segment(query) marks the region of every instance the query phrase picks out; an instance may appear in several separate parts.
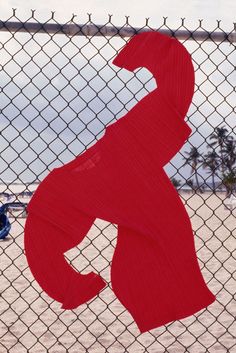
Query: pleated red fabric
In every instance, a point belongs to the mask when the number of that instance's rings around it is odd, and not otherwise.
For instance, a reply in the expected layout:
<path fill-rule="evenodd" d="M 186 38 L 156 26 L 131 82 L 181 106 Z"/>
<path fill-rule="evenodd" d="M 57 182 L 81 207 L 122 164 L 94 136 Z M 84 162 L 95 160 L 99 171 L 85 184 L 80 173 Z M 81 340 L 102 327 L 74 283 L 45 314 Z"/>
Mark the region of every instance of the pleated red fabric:
<path fill-rule="evenodd" d="M 156 32 L 146 32 L 133 37 L 117 56 L 113 63 L 122 68 L 132 71 L 140 67 L 146 67 L 157 81 L 157 88 L 135 105 L 125 116 L 107 128 L 104 137 L 82 154 L 69 163 L 59 168 L 55 168 L 40 184 L 28 206 L 28 215 L 25 228 L 25 251 L 31 271 L 42 288 L 49 296 L 62 303 L 62 308 L 67 309 L 75 308 L 93 298 L 106 284 L 99 275 L 92 272 L 86 275 L 76 272 L 65 260 L 64 253 L 81 242 L 94 222 L 95 218 L 100 218 L 118 225 L 118 239 L 111 267 L 112 288 L 120 301 L 132 315 L 142 333 L 146 331 L 193 314 L 212 303 L 216 299 L 206 285 L 200 270 L 195 250 L 193 233 L 189 217 L 181 200 L 163 168 L 184 144 L 191 131 L 184 119 L 192 99 L 194 88 L 194 72 L 191 58 L 184 46 L 176 40 Z"/>

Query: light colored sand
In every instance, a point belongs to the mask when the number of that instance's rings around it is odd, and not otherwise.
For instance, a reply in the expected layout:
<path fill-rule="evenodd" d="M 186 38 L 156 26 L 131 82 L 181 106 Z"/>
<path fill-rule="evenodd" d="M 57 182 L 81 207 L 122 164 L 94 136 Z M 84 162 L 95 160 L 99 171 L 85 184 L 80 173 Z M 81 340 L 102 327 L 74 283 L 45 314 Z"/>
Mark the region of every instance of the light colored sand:
<path fill-rule="evenodd" d="M 61 310 L 59 304 L 53 301 L 42 291 L 34 280 L 28 268 L 23 248 L 23 230 L 25 219 L 11 218 L 12 228 L 10 237 L 5 241 L 0 242 L 0 294 L 0 353 L 22 353 L 26 352 L 39 353 L 49 352 L 54 353 L 82 353 L 86 352 L 93 353 L 139 353 L 143 352 L 158 353 L 166 352 L 171 353 L 179 353 L 184 352 L 195 353 L 236 352 L 236 325 L 235 321 L 236 311 L 236 304 L 233 298 L 236 292 L 236 209 L 232 212 L 225 210 L 222 202 L 225 197 L 224 193 L 215 195 L 208 193 L 196 195 L 184 192 L 180 194 L 191 218 L 193 229 L 195 233 L 195 242 L 198 255 L 203 274 L 211 289 L 217 296 L 217 301 L 206 309 L 196 315 L 140 335 L 136 325 L 130 315 L 118 301 L 108 285 L 99 295 L 88 303 L 75 310 L 69 311 Z M 100 273 L 105 280 L 110 281 L 110 263 L 116 242 L 116 227 L 98 219 L 88 235 L 78 247 L 67 253 L 68 259 L 75 268 L 85 273 L 93 270 Z M 11 186 L 12 192 L 21 192 L 25 188 L 20 186 Z"/>

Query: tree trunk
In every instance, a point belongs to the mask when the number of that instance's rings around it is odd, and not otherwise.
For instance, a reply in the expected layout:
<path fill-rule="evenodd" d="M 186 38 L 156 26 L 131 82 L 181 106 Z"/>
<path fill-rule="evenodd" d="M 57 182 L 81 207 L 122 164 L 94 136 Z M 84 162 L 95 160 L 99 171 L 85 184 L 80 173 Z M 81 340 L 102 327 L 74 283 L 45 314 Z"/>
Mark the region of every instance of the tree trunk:
<path fill-rule="evenodd" d="M 215 175 L 213 171 L 212 176 L 212 183 L 213 189 L 213 193 L 216 193 L 215 182 Z"/>
<path fill-rule="evenodd" d="M 223 148 L 222 150 L 223 147 L 221 143 L 220 148 L 221 161 L 222 165 L 221 167 L 222 171 L 222 174 L 224 174 L 225 170 L 224 160 L 223 155 Z"/>
<path fill-rule="evenodd" d="M 196 184 L 199 191 L 201 191 L 200 188 L 198 177 L 197 173 L 197 169 L 195 167 L 195 174 Z"/>

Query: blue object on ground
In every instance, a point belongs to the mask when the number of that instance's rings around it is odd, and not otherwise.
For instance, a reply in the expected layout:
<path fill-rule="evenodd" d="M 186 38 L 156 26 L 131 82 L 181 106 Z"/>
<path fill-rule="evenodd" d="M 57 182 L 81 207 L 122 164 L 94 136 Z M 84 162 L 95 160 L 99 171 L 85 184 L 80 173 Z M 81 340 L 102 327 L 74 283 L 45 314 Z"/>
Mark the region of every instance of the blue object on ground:
<path fill-rule="evenodd" d="M 7 204 L 0 206 L 0 239 L 5 239 L 9 233 L 10 229 L 11 229 L 11 225 L 8 218 L 6 214 L 8 207 L 8 205 Z"/>
<path fill-rule="evenodd" d="M 10 222 L 7 216 L 7 211 L 18 211 L 22 209 L 25 210 L 27 209 L 27 203 L 15 202 L 11 202 L 13 203 L 7 203 L 3 204 L 0 208 L 0 239 L 5 239 L 9 233 L 11 226 Z"/>

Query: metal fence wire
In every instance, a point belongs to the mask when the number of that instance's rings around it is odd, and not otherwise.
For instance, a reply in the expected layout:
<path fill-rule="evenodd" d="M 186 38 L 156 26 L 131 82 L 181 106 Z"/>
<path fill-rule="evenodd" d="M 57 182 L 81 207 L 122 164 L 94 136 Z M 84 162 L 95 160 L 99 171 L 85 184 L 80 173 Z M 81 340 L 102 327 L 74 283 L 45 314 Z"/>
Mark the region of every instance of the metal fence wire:
<path fill-rule="evenodd" d="M 192 56 L 196 78 L 195 94 L 186 119 L 193 132 L 181 151 L 165 168 L 175 184 L 190 216 L 193 228 L 198 259 L 202 272 L 209 287 L 217 298 L 215 303 L 193 316 L 141 334 L 130 315 L 116 298 L 111 289 L 109 271 L 116 240 L 116 226 L 100 220 L 96 221 L 85 240 L 77 247 L 66 254 L 68 261 L 78 270 L 86 273 L 92 270 L 99 272 L 109 285 L 94 299 L 74 310 L 63 310 L 43 292 L 31 275 L 24 253 L 23 236 L 26 213 L 13 207 L 8 213 L 12 226 L 10 234 L 0 245 L 0 353 L 44 353 L 83 353 L 124 352 L 173 353 L 236 352 L 236 328 L 235 315 L 236 271 L 235 172 L 235 130 L 236 73 L 235 30 L 232 24 L 232 32 L 225 32 L 219 20 L 210 32 L 204 28 L 204 21 L 200 20 L 196 28 L 189 30 L 183 18 L 175 31 L 170 27 L 166 18 L 155 29 L 181 40 Z M 142 68 L 133 73 L 122 70 L 112 65 L 112 60 L 132 35 L 141 31 L 153 30 L 147 18 L 143 28 L 133 28 L 127 16 L 122 27 L 116 27 L 110 15 L 104 25 L 95 25 L 90 14 L 87 22 L 80 26 L 75 15 L 64 25 L 57 22 L 54 12 L 43 24 L 38 20 L 34 10 L 28 20 L 22 21 L 17 16 L 17 11 L 13 10 L 12 17 L 0 23 L 0 184 L 1 203 L 10 202 L 27 203 L 38 184 L 54 167 L 64 164 L 82 152 L 101 137 L 106 126 L 119 118 L 155 87 L 154 79 L 148 71 Z"/>

